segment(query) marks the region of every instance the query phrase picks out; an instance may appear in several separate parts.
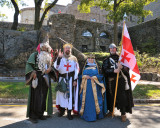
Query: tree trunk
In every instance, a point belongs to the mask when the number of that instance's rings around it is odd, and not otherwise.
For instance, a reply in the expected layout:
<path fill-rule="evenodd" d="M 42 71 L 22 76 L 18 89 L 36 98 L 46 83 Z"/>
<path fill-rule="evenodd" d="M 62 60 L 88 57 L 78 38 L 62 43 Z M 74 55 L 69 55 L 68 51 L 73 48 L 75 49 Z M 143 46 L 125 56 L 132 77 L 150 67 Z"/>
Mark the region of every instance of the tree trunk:
<path fill-rule="evenodd" d="M 47 7 L 44 12 L 40 20 L 40 14 L 42 2 L 45 0 L 39 0 L 37 3 L 35 0 L 35 17 L 34 26 L 34 30 L 39 30 L 42 26 L 45 16 L 50 9 L 59 1 L 57 0 L 53 0 L 55 1 L 51 3 L 53 4 L 49 4 L 51 5 Z"/>
<path fill-rule="evenodd" d="M 39 5 L 35 3 L 35 17 L 34 26 L 34 30 L 39 30 L 39 26 L 40 22 L 39 24 L 40 15 L 41 5 Z"/>
<path fill-rule="evenodd" d="M 118 24 L 115 20 L 114 23 L 114 42 L 118 47 Z"/>
<path fill-rule="evenodd" d="M 13 23 L 11 29 L 13 30 L 17 30 L 18 25 L 18 21 L 19 9 L 17 3 L 16 4 L 15 0 L 11 0 L 12 3 L 15 9 L 14 18 Z"/>
<path fill-rule="evenodd" d="M 54 6 L 55 6 L 58 1 L 59 0 L 54 0 L 54 2 L 51 2 L 53 3 L 49 5 L 45 10 L 46 11 L 44 11 L 39 23 L 39 30 L 41 28 L 46 15 L 49 10 Z"/>
<path fill-rule="evenodd" d="M 114 42 L 117 46 L 118 44 L 118 22 L 116 20 L 116 12 L 118 4 L 117 6 L 117 0 L 114 0 Z"/>

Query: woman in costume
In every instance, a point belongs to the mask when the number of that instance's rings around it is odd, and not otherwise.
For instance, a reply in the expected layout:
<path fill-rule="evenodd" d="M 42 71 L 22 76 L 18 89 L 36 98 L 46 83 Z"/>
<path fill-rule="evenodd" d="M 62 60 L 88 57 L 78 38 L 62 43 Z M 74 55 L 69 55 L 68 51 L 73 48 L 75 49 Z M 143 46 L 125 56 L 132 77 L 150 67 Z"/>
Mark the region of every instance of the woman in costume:
<path fill-rule="evenodd" d="M 107 111 L 106 98 L 105 90 L 105 86 L 103 78 L 103 76 L 99 74 L 98 66 L 93 55 L 90 55 L 87 60 L 84 66 L 82 73 L 79 77 L 80 93 L 79 91 L 80 96 L 79 101 L 79 113 L 82 119 L 86 120 L 87 121 L 95 121 L 104 117 L 104 115 Z"/>

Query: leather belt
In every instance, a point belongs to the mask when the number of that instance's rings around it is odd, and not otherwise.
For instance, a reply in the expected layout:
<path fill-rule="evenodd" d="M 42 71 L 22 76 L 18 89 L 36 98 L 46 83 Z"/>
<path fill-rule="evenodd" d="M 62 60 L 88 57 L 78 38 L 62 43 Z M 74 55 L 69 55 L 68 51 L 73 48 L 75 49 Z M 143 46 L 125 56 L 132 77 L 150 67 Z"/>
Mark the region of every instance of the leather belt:
<path fill-rule="evenodd" d="M 74 70 L 73 72 L 69 72 L 68 75 L 68 77 L 73 77 L 75 73 Z M 66 78 L 67 74 L 68 73 L 62 74 L 59 73 L 59 77 L 61 77 Z"/>

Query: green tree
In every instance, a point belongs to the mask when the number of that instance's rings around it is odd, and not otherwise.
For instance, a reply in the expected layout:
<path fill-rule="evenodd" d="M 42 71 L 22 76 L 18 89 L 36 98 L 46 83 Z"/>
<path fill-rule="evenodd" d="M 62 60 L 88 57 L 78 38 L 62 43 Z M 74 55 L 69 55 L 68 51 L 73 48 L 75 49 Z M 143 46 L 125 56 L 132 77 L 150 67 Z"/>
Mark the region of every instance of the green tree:
<path fill-rule="evenodd" d="M 15 11 L 14 15 L 13 22 L 11 29 L 13 30 L 17 30 L 18 24 L 18 16 L 20 11 L 19 10 L 18 4 L 21 4 L 22 6 L 27 5 L 21 0 L 1 0 L 0 3 L 0 5 L 1 7 L 6 6 L 9 8 L 13 8 L 14 6 Z M 3 15 L 1 16 L 5 17 L 5 15 Z"/>
<path fill-rule="evenodd" d="M 145 17 L 149 15 L 152 15 L 152 11 L 144 10 L 144 6 L 145 6 L 151 3 L 151 2 L 155 2 L 155 0 L 82 0 L 80 4 L 79 6 L 78 4 L 78 10 L 82 13 L 90 13 L 90 8 L 96 6 L 101 7 L 99 8 L 104 9 L 109 13 L 105 15 L 107 16 L 105 17 L 109 20 L 107 21 L 113 21 L 114 25 L 114 43 L 118 44 L 118 22 L 119 22 L 123 20 L 123 16 L 126 11 L 127 15 L 131 14 L 139 17 L 139 21 L 143 18 L 141 17 Z"/>
<path fill-rule="evenodd" d="M 48 0 L 34 0 L 35 6 L 35 15 L 34 28 L 35 30 L 39 30 L 42 26 L 44 19 L 47 15 L 47 14 L 51 8 L 55 5 L 57 5 L 55 4 L 59 1 L 58 0 L 54 0 L 51 4 L 48 4 Z M 42 17 L 40 17 L 40 14 L 43 1 L 44 3 L 45 1 L 45 5 L 43 11 L 44 9 L 43 15 L 42 13 Z"/>

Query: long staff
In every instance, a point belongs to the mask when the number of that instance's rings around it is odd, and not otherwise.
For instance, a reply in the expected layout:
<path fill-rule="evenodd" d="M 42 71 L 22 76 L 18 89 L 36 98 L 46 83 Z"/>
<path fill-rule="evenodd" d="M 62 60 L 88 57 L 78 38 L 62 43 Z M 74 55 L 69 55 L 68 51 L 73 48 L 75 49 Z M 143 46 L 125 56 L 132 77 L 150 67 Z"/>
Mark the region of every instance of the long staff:
<path fill-rule="evenodd" d="M 113 106 L 112 119 L 114 116 L 114 112 L 116 100 L 117 92 L 118 85 L 119 73 L 117 73 L 116 85 L 115 92 L 114 102 Z M 120 48 L 120 50 L 119 57 L 121 55 L 122 47 L 123 37 L 124 31 L 125 19 L 123 23 L 122 37 Z M 120 63 L 120 62 L 121 61 L 117 62 Z"/>

